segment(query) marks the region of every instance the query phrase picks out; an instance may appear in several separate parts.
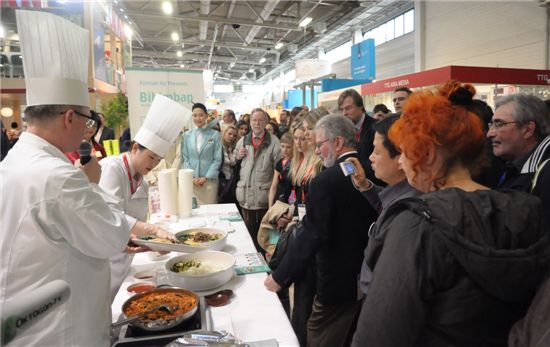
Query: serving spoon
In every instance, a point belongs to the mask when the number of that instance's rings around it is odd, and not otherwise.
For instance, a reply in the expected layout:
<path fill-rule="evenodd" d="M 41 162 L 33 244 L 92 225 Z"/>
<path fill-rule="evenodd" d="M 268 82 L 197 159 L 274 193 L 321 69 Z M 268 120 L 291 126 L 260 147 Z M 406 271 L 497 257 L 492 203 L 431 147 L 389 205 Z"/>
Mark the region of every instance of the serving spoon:
<path fill-rule="evenodd" d="M 174 312 L 179 308 L 178 306 L 172 307 L 172 308 L 166 305 L 160 305 L 150 310 L 127 318 L 116 322 L 111 324 L 111 328 L 116 328 L 116 327 L 131 323 L 138 320 L 143 317 L 147 317 L 150 314 L 155 312 L 159 310 L 162 310 L 170 314 Z"/>

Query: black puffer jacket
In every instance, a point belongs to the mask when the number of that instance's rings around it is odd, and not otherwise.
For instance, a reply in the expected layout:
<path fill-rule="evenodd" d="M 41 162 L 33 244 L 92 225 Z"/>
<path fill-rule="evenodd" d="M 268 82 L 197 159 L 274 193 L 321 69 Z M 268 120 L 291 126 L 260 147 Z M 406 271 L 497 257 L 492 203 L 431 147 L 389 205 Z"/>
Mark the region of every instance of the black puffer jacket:
<path fill-rule="evenodd" d="M 548 233 L 542 223 L 540 203 L 537 198 L 524 193 L 512 191 L 477 191 L 468 193 L 458 189 L 448 189 L 424 195 L 419 199 L 407 199 L 397 202 L 387 213 L 378 233 L 368 242 L 367 262 L 374 271 L 372 282 L 360 316 L 354 340 L 354 346 L 505 346 L 507 335 L 513 323 L 523 316 L 548 267 L 549 257 Z"/>

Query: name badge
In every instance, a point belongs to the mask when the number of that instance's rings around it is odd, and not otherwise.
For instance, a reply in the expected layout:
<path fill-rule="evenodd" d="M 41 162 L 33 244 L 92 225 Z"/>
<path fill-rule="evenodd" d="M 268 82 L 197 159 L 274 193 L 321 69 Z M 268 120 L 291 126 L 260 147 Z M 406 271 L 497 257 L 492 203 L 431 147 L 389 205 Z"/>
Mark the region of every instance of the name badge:
<path fill-rule="evenodd" d="M 299 221 L 302 221 L 304 216 L 306 215 L 306 205 L 304 204 L 299 204 L 298 207 L 298 215 Z"/>

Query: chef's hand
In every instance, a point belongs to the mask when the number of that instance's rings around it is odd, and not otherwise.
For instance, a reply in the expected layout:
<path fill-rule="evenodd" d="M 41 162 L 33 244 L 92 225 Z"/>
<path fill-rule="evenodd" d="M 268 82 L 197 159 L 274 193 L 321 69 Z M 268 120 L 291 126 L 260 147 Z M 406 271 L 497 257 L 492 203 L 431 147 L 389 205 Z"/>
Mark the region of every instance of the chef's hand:
<path fill-rule="evenodd" d="M 91 183 L 99 183 L 99 182 L 101 175 L 101 167 L 98 162 L 95 156 L 92 155 L 90 161 L 85 165 L 81 166 L 79 158 L 76 162 L 75 160 L 75 166 L 80 167 L 82 171 L 86 174 L 88 178 Z"/>
<path fill-rule="evenodd" d="M 349 157 L 351 158 L 346 159 L 346 161 L 352 163 L 354 167 L 356 172 L 351 175 L 353 182 L 357 188 L 361 191 L 364 191 L 369 190 L 372 184 L 366 177 L 365 171 L 360 163 L 357 158 Z"/>
<path fill-rule="evenodd" d="M 272 292 L 277 292 L 281 290 L 283 288 L 278 284 L 276 283 L 271 274 L 266 278 L 266 279 L 264 282 L 264 287 L 265 285 L 266 289 Z"/>
<path fill-rule="evenodd" d="M 125 248 L 124 253 L 132 254 L 150 251 L 151 250 L 147 247 L 143 246 L 139 246 L 133 243 L 132 240 L 137 238 L 136 236 L 132 235 L 131 236 L 131 237 L 127 244 Z"/>
<path fill-rule="evenodd" d="M 175 236 L 173 234 L 166 230 L 162 228 L 157 226 L 153 226 L 153 230 L 152 234 L 159 238 L 168 239 L 175 242 L 176 240 Z"/>

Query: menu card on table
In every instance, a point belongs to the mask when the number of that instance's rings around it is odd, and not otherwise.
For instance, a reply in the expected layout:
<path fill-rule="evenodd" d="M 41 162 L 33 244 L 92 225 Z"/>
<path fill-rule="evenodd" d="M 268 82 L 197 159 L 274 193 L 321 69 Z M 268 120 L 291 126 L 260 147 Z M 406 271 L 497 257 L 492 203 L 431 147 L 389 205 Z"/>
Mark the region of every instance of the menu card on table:
<path fill-rule="evenodd" d="M 240 213 L 235 211 L 236 212 L 231 212 L 223 213 L 219 215 L 219 220 L 221 221 L 238 222 L 243 221 L 242 217 L 241 217 Z"/>
<path fill-rule="evenodd" d="M 235 270 L 237 275 L 243 275 L 262 272 L 267 272 L 271 271 L 264 258 L 260 253 L 246 253 L 248 254 L 237 255 L 235 256 L 236 262 Z"/>

